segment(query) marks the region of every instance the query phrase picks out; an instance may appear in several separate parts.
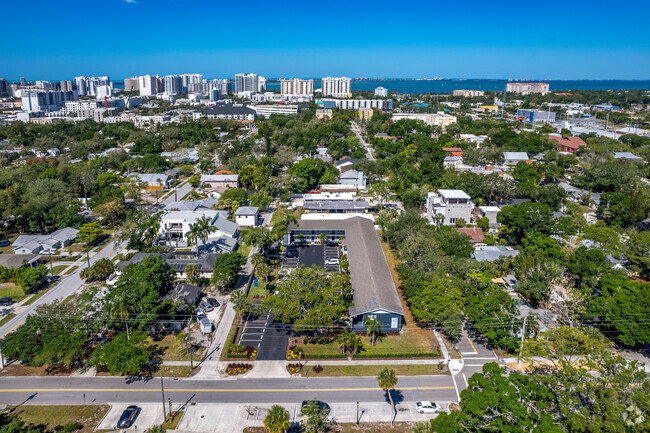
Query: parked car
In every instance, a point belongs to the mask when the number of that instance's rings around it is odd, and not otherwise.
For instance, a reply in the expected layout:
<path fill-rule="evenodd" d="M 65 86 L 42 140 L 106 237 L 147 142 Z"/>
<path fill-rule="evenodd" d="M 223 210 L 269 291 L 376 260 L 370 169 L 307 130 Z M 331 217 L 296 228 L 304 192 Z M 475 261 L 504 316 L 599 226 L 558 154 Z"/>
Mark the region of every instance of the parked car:
<path fill-rule="evenodd" d="M 308 415 L 317 411 L 325 415 L 329 414 L 331 410 L 330 406 L 326 403 L 318 400 L 308 400 L 302 402 L 301 409 L 301 413 L 304 415 Z"/>
<path fill-rule="evenodd" d="M 437 403 L 429 401 L 420 401 L 416 403 L 416 409 L 418 413 L 436 413 L 440 412 L 440 407 Z"/>
<path fill-rule="evenodd" d="M 4 298 L 0 298 L 0 306 L 9 306 L 13 304 L 13 302 L 12 298 L 8 297 L 2 297 Z"/>
<path fill-rule="evenodd" d="M 196 315 L 198 319 L 200 319 L 207 316 L 206 315 L 205 312 L 200 308 L 198 308 L 194 310 L 194 314 Z"/>
<path fill-rule="evenodd" d="M 285 253 L 285 257 L 288 258 L 297 258 L 299 255 L 299 251 L 296 249 L 290 249 L 292 250 L 287 250 Z"/>
<path fill-rule="evenodd" d="M 335 257 L 327 257 L 325 260 L 325 264 L 328 265 L 338 265 L 339 263 L 339 259 Z"/>
<path fill-rule="evenodd" d="M 131 405 L 126 408 L 122 414 L 117 424 L 117 428 L 128 428 L 132 426 L 134 421 L 138 415 L 140 411 L 139 406 Z"/>
<path fill-rule="evenodd" d="M 209 312 L 214 310 L 213 306 L 209 303 L 207 302 L 203 302 L 199 304 L 199 307 L 206 312 Z"/>
<path fill-rule="evenodd" d="M 221 304 L 214 298 L 207 298 L 207 303 L 208 303 L 213 307 L 217 307 Z"/>

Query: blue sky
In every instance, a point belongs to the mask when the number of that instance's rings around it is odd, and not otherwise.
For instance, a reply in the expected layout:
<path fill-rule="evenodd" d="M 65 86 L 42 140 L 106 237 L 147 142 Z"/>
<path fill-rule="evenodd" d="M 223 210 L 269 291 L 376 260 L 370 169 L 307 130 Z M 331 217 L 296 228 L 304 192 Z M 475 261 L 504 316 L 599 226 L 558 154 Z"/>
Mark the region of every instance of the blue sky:
<path fill-rule="evenodd" d="M 230 77 L 239 72 L 255 72 L 268 77 L 319 77 L 329 75 L 346 75 L 355 77 L 529 78 L 546 79 L 650 79 L 650 1 L 561 1 L 529 2 L 530 8 L 519 2 L 461 0 L 448 2 L 430 0 L 372 1 L 287 1 L 265 2 L 254 0 L 235 2 L 208 0 L 70 0 L 63 2 L 23 0 L 3 7 L 13 18 L 4 21 L 0 49 L 0 77 L 61 80 L 80 75 L 109 75 L 114 79 L 145 74 L 201 73 L 208 77 Z"/>

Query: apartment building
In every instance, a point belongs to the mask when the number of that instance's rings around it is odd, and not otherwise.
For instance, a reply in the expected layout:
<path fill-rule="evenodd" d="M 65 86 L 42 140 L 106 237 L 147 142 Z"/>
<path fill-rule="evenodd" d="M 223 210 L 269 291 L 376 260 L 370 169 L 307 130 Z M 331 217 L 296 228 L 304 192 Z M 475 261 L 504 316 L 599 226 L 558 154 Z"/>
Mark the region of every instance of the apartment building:
<path fill-rule="evenodd" d="M 452 124 L 457 122 L 457 118 L 454 116 L 446 114 L 442 112 L 436 113 L 397 113 L 392 115 L 393 123 L 403 119 L 421 120 L 428 125 L 433 126 L 444 128 Z"/>
<path fill-rule="evenodd" d="M 375 108 L 384 111 L 390 111 L 393 107 L 393 100 L 378 99 L 374 100 L 366 99 L 323 99 L 316 102 L 317 104 L 323 106 L 323 108 L 336 108 L 348 110 L 357 110 L 365 108 L 370 109 Z"/>
<path fill-rule="evenodd" d="M 124 91 L 138 91 L 139 89 L 139 82 L 138 77 L 134 77 L 132 78 L 128 78 L 124 79 Z"/>
<path fill-rule="evenodd" d="M 237 93 L 241 93 L 245 92 L 252 93 L 250 94 L 259 92 L 259 78 L 258 74 L 252 74 L 254 73 L 246 74 L 235 74 L 235 89 Z"/>
<path fill-rule="evenodd" d="M 140 93 L 140 96 L 154 96 L 162 90 L 158 88 L 158 77 L 150 75 L 138 76 L 138 89 Z"/>
<path fill-rule="evenodd" d="M 383 87 L 376 87 L 374 91 L 374 95 L 378 97 L 382 97 L 384 98 L 388 96 L 388 89 L 387 89 Z"/>
<path fill-rule="evenodd" d="M 281 88 L 281 95 L 312 95 L 314 90 L 313 83 L 314 80 L 310 79 L 301 79 L 296 78 L 292 79 L 284 79 L 280 80 Z"/>
<path fill-rule="evenodd" d="M 506 92 L 509 92 L 517 94 L 525 95 L 537 93 L 544 95 L 550 93 L 549 87 L 549 83 L 507 83 Z"/>
<path fill-rule="evenodd" d="M 475 97 L 484 96 L 486 92 L 477 90 L 470 90 L 458 89 L 453 91 L 453 96 L 470 97 Z"/>
<path fill-rule="evenodd" d="M 55 111 L 60 109 L 66 101 L 75 101 L 79 99 L 76 91 L 64 91 L 50 90 L 46 91 L 38 90 L 31 90 L 22 93 L 21 99 L 23 111 L 31 112 L 44 111 Z"/>
<path fill-rule="evenodd" d="M 347 98 L 351 96 L 351 78 L 345 77 L 326 77 L 322 79 L 322 96 L 331 96 L 337 98 Z"/>

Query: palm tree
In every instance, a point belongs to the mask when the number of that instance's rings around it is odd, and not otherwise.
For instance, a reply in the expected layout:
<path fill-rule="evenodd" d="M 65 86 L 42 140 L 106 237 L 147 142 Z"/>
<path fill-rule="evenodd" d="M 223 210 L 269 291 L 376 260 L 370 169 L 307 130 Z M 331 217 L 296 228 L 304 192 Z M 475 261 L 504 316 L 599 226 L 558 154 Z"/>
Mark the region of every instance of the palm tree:
<path fill-rule="evenodd" d="M 318 237 L 318 240 L 323 244 L 327 241 L 328 237 L 329 236 L 325 233 L 320 233 Z"/>
<path fill-rule="evenodd" d="M 375 341 L 376 336 L 380 334 L 382 323 L 375 318 L 377 317 L 367 317 L 364 323 L 367 329 L 367 335 L 372 335 L 371 343 L 374 347 Z"/>
<path fill-rule="evenodd" d="M 268 264 L 264 263 L 262 263 L 257 266 L 256 271 L 255 270 L 256 274 L 257 275 L 263 278 L 265 290 L 267 289 L 268 283 L 268 278 L 271 272 L 271 268 Z"/>
<path fill-rule="evenodd" d="M 251 257 L 251 263 L 256 266 L 258 266 L 261 264 L 265 263 L 265 259 L 264 255 L 258 252 L 258 253 L 253 254 Z"/>
<path fill-rule="evenodd" d="M 251 305 L 248 297 L 243 290 L 237 290 L 232 293 L 230 298 L 230 302 L 233 303 L 233 306 L 240 316 L 240 318 L 244 314 L 249 311 Z"/>
<path fill-rule="evenodd" d="M 211 225 L 210 219 L 205 216 L 203 216 L 194 223 L 189 225 L 190 231 L 186 235 L 188 241 L 188 245 L 196 244 L 198 249 L 198 242 L 200 239 L 205 247 L 209 234 L 217 230 L 216 227 Z"/>
<path fill-rule="evenodd" d="M 298 239 L 300 243 L 304 243 L 305 239 L 305 235 L 301 233 L 300 232 L 297 236 L 297 240 Z"/>
<path fill-rule="evenodd" d="M 279 405 L 273 405 L 268 412 L 263 421 L 264 427 L 271 433 L 282 433 L 286 431 L 290 426 L 290 422 L 289 413 L 286 409 Z"/>
<path fill-rule="evenodd" d="M 395 387 L 397 385 L 398 379 L 394 370 L 384 367 L 378 374 L 377 379 L 379 387 L 383 389 L 388 394 L 392 409 L 393 409 L 393 415 L 391 418 L 391 427 L 394 423 L 395 409 L 394 403 L 392 397 L 392 391 Z"/>
<path fill-rule="evenodd" d="M 126 325 L 127 340 L 129 340 L 130 336 L 128 324 L 129 312 L 133 308 L 133 304 L 130 297 L 124 292 L 122 295 L 115 298 L 111 301 L 110 310 L 111 316 L 118 318 Z"/>
<path fill-rule="evenodd" d="M 435 220 L 437 228 L 440 228 L 441 225 L 445 218 L 446 217 L 442 214 L 436 213 L 434 219 L 435 217 Z"/>

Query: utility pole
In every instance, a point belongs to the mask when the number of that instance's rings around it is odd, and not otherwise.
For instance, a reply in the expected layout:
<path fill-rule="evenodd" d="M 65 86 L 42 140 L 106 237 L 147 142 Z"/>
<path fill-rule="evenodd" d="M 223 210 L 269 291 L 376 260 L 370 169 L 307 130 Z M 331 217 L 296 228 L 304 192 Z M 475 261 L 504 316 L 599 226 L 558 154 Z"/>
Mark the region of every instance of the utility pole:
<path fill-rule="evenodd" d="M 191 368 L 192 372 L 194 368 L 193 365 L 193 348 L 191 334 L 191 328 L 193 316 L 191 316 L 189 325 L 188 326 L 188 331 L 189 347 Z"/>
<path fill-rule="evenodd" d="M 525 316 L 524 319 L 522 327 L 522 333 L 520 347 L 518 362 L 518 368 L 521 364 L 521 359 L 522 355 L 525 332 L 527 316 Z"/>
<path fill-rule="evenodd" d="M 167 417 L 165 403 L 164 387 L 163 380 L 162 371 L 160 371 L 161 390 L 162 396 L 162 402 L 163 412 L 164 416 L 163 423 L 166 421 Z"/>
<path fill-rule="evenodd" d="M 4 367 L 4 359 L 2 353 L 2 341 L 0 338 L 0 369 L 3 369 Z"/>

